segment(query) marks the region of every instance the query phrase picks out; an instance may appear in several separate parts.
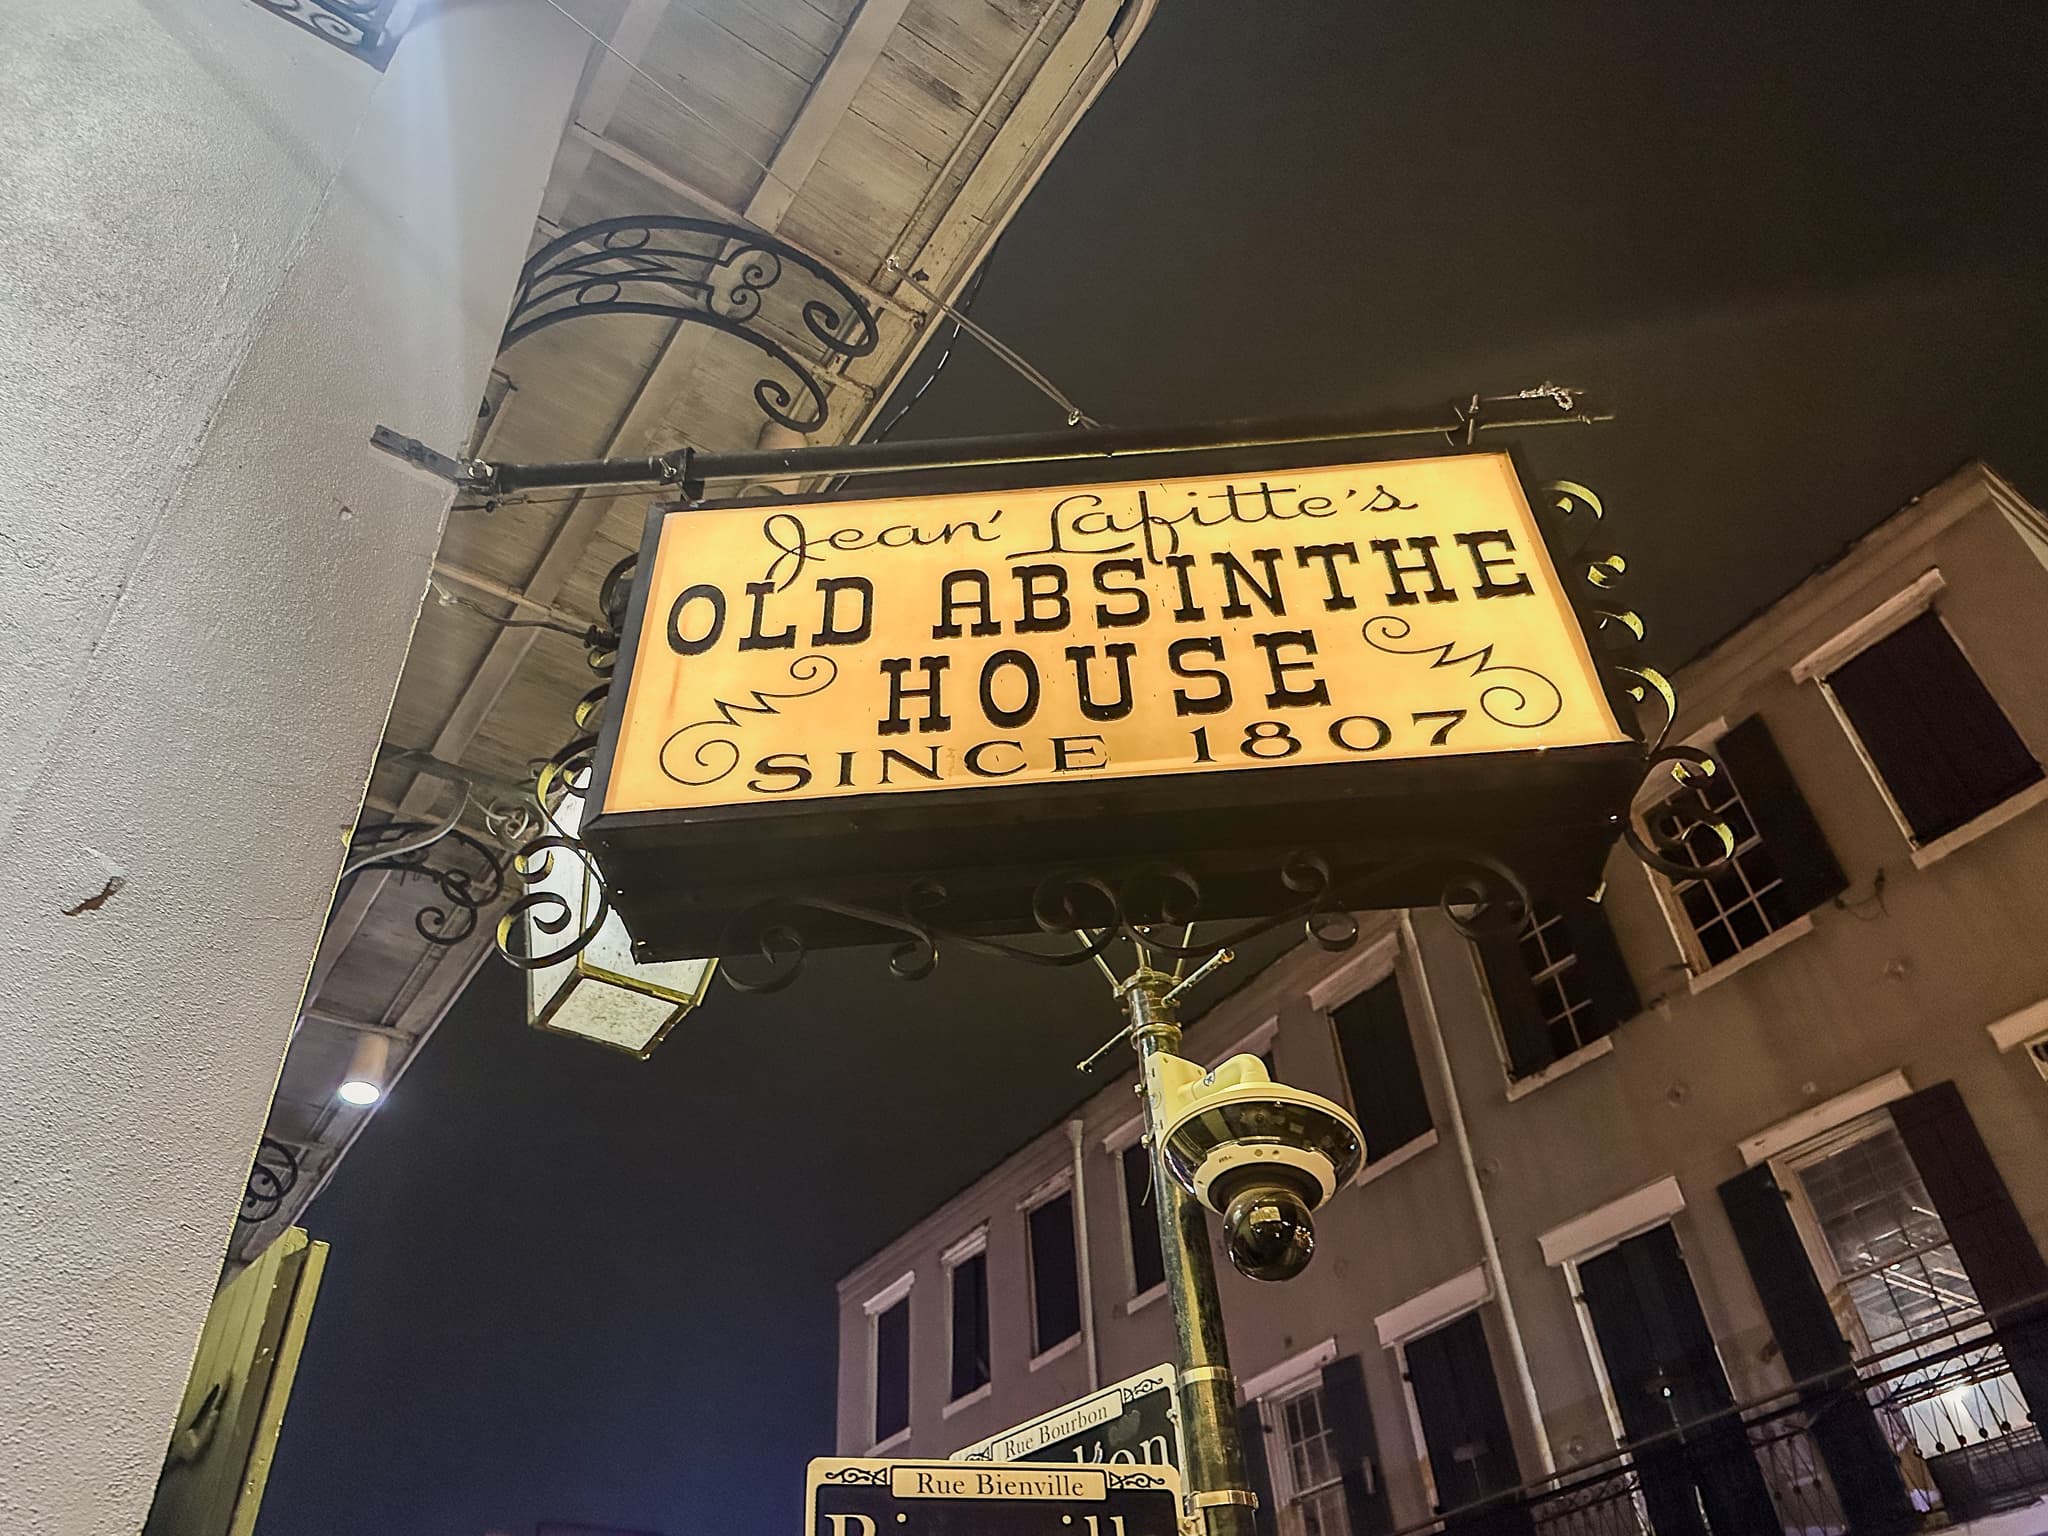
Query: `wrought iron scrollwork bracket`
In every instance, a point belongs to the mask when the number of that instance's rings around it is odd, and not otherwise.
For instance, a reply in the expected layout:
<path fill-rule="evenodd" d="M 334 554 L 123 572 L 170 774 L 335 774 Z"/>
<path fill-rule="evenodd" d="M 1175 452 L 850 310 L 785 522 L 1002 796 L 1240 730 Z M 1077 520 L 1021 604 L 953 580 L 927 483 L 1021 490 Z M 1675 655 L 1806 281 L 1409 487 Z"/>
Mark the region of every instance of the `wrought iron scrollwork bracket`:
<path fill-rule="evenodd" d="M 546 327 L 574 319 L 635 313 L 710 328 L 743 342 L 773 362 L 779 372 L 761 377 L 752 389 L 755 403 L 770 421 L 803 434 L 822 426 L 829 412 L 825 379 L 835 367 L 873 351 L 879 338 L 875 317 L 857 293 L 827 266 L 785 242 L 740 225 L 708 219 L 650 214 L 604 220 L 567 232 L 541 248 L 524 265 L 500 352 Z"/>
<path fill-rule="evenodd" d="M 1033 894 L 1033 921 L 1040 934 L 1060 941 L 1058 948 L 1042 948 L 964 931 L 948 922 L 949 894 L 941 881 L 912 881 L 894 911 L 813 897 L 784 899 L 758 905 L 735 918 L 721 939 L 722 977 L 739 992 L 760 993 L 777 991 L 796 980 L 809 953 L 803 926 L 806 913 L 867 924 L 890 949 L 888 969 L 900 979 L 917 980 L 932 974 L 943 946 L 1039 966 L 1062 968 L 1092 963 L 1118 940 L 1135 941 L 1157 960 L 1202 960 L 1288 925 L 1299 925 L 1304 937 L 1329 951 L 1342 951 L 1357 942 L 1358 922 L 1339 897 L 1339 881 L 1326 857 L 1313 850 L 1293 850 L 1279 862 L 1278 881 L 1298 899 L 1264 918 L 1231 921 L 1227 931 L 1211 933 L 1200 942 L 1175 942 L 1161 931 L 1189 930 L 1205 920 L 1201 885 L 1187 869 L 1159 864 L 1119 878 L 1083 868 L 1063 869 L 1042 879 Z M 1433 869 L 1443 878 L 1441 908 L 1455 928 L 1469 935 L 1520 926 L 1529 912 L 1530 893 L 1509 865 L 1482 852 L 1454 851 L 1409 859 L 1367 873 L 1367 881 Z"/>
<path fill-rule="evenodd" d="M 350 840 L 351 867 L 342 884 L 371 869 L 392 870 L 400 879 L 421 878 L 432 882 L 442 901 L 423 906 L 413 919 L 418 933 L 430 943 L 444 947 L 461 943 L 475 931 L 482 911 L 506 895 L 507 868 L 495 848 L 460 827 L 437 828 L 434 822 L 395 820 L 358 828 Z M 419 833 L 439 830 L 439 836 L 423 846 L 402 847 Z M 459 849 L 474 859 L 477 867 L 467 868 L 448 859 Z M 378 850 L 387 847 L 392 851 L 380 857 Z"/>
<path fill-rule="evenodd" d="M 247 1180 L 238 1219 L 241 1223 L 256 1223 L 267 1219 L 278 1211 L 298 1182 L 301 1170 L 298 1154 L 291 1146 L 265 1135 L 260 1141 Z"/>

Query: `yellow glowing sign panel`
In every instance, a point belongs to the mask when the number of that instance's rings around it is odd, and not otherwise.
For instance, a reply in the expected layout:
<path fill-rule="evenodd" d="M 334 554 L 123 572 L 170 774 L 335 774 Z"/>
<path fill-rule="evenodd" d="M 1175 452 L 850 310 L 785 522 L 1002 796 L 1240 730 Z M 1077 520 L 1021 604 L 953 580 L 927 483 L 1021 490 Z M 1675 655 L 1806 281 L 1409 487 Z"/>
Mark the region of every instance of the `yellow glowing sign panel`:
<path fill-rule="evenodd" d="M 668 515 L 660 531 L 604 805 L 607 813 L 1559 748 L 1624 741 L 1509 458 L 1494 453 L 1244 475 L 851 502 L 774 502 Z"/>

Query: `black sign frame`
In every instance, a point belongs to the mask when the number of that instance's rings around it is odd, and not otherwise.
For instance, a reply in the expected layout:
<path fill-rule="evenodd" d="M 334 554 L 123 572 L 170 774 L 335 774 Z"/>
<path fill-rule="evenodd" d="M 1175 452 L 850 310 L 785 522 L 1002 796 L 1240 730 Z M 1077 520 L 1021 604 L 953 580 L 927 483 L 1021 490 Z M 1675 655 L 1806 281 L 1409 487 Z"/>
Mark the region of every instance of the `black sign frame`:
<path fill-rule="evenodd" d="M 1433 905 L 1462 871 L 1504 866 L 1530 889 L 1579 896 L 1595 889 L 1648 757 L 1629 684 L 1600 640 L 1595 590 L 1581 579 L 1585 564 L 1536 495 L 1530 505 L 1625 741 L 1545 750 L 1297 766 L 1284 773 L 1218 772 L 1079 781 L 1065 786 L 997 784 L 778 803 L 603 813 L 650 584 L 634 581 L 611 692 L 596 750 L 583 833 L 643 962 L 755 952 L 780 914 L 802 911 L 801 945 L 815 949 L 899 939 L 884 913 L 966 934 L 1012 934 L 1059 929 L 1061 881 L 1083 876 L 1122 893 L 1118 917 L 1135 923 L 1179 921 L 1195 887 L 1203 918 L 1260 918 L 1309 904 L 1325 911 Z M 1444 446 L 1392 453 L 1380 439 L 1292 447 L 1194 449 L 1146 459 L 1141 471 L 1088 483 L 1141 483 L 1183 475 L 1250 475 L 1342 462 L 1348 451 L 1373 464 L 1446 456 Z M 887 485 L 871 481 L 803 503 L 850 503 L 963 489 L 956 469 Z M 973 490 L 1041 488 L 1077 483 L 1074 465 L 1003 467 L 974 474 Z M 643 533 L 638 572 L 650 572 L 666 517 L 761 503 L 757 498 L 654 505 Z M 1534 483 L 1520 452 L 1505 450 L 1526 493 Z"/>

